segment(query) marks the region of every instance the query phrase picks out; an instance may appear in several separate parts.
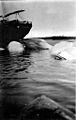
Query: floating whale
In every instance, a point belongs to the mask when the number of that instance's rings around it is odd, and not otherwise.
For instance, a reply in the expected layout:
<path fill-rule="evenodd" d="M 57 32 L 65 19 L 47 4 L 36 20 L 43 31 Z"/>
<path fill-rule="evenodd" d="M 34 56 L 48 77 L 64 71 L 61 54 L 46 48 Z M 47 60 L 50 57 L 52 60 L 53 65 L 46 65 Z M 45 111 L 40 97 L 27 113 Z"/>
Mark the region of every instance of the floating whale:
<path fill-rule="evenodd" d="M 30 38 L 28 39 L 24 39 L 24 44 L 26 47 L 26 48 L 34 50 L 43 50 L 50 49 L 51 51 L 52 45 L 48 44 L 44 39 L 36 38 Z"/>

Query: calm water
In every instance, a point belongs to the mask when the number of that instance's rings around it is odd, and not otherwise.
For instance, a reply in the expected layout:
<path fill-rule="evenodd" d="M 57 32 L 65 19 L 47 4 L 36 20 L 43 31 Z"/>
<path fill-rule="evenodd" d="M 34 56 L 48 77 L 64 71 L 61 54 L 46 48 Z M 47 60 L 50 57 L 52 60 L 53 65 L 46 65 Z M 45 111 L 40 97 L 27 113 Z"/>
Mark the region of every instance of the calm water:
<path fill-rule="evenodd" d="M 0 119 L 3 120 L 17 120 L 21 109 L 26 105 L 26 106 L 33 100 L 38 96 L 42 95 L 46 95 L 47 96 L 59 104 L 63 107 L 67 109 L 72 112 L 72 119 L 74 119 L 73 115 L 75 114 L 75 76 L 76 64 L 75 62 L 71 62 L 55 60 L 51 56 L 49 52 L 49 50 L 42 50 L 40 51 L 28 51 L 21 55 L 15 54 L 12 55 L 4 52 L 5 53 L 0 53 Z M 53 44 L 51 40 L 48 42 L 51 44 Z"/>

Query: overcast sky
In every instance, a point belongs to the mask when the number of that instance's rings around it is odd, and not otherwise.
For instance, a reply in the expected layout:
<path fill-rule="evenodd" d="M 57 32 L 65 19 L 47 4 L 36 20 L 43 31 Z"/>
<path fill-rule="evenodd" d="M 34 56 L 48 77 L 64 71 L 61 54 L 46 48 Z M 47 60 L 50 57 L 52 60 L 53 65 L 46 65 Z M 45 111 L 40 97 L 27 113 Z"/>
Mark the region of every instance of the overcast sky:
<path fill-rule="evenodd" d="M 6 13 L 16 10 L 21 9 L 25 9 L 26 11 L 20 15 L 24 18 L 22 19 L 26 19 L 32 21 L 33 26 L 30 32 L 27 36 L 43 36 L 60 35 L 75 35 L 76 37 L 76 4 L 75 0 L 10 0 L 12 2 L 5 2 L 6 4 L 4 6 L 4 11 L 6 11 Z M 10 1 L 8 0 L 6 0 L 8 1 Z"/>

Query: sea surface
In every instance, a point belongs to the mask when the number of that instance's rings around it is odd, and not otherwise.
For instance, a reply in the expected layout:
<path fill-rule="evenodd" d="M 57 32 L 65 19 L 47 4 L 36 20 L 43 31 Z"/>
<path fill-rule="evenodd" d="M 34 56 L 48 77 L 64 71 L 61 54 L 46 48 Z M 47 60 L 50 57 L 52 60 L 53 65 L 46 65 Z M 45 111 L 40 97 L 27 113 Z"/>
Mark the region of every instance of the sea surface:
<path fill-rule="evenodd" d="M 76 68 L 76 64 L 75 60 L 74 62 L 62 60 L 57 60 L 52 57 L 51 56 L 49 50 L 41 50 L 37 51 L 33 50 L 33 51 L 28 50 L 26 51 L 25 49 L 25 52 L 21 54 L 12 54 L 5 51 L 6 52 L 0 52 L 0 120 L 18 120 L 21 110 L 21 109 L 29 104 L 37 97 L 41 95 L 44 95 L 48 97 L 53 100 L 64 108 L 68 110 L 72 113 L 71 118 L 74 120 L 75 110 L 75 80 Z M 53 40 L 48 40 L 48 43 L 52 45 L 53 45 L 60 41 L 56 40 L 52 41 Z"/>

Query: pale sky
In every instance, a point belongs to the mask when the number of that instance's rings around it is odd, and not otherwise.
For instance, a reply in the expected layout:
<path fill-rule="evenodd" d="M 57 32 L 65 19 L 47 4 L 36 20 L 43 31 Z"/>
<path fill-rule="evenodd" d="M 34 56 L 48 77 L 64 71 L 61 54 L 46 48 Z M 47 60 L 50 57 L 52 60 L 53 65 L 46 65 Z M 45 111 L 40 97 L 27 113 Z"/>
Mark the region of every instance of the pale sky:
<path fill-rule="evenodd" d="M 6 13 L 11 12 L 15 10 L 21 9 L 25 9 L 26 11 L 20 15 L 24 18 L 22 19 L 26 19 L 32 21 L 33 26 L 30 32 L 26 37 L 31 36 L 29 37 L 38 36 L 44 36 L 61 35 L 75 35 L 76 37 L 76 4 L 75 0 L 65 0 L 67 1 L 63 0 L 10 0 L 11 1 L 9 2 L 5 2 L 4 9 L 5 12 L 6 10 Z M 8 1 L 10 1 L 8 0 L 6 0 Z"/>

